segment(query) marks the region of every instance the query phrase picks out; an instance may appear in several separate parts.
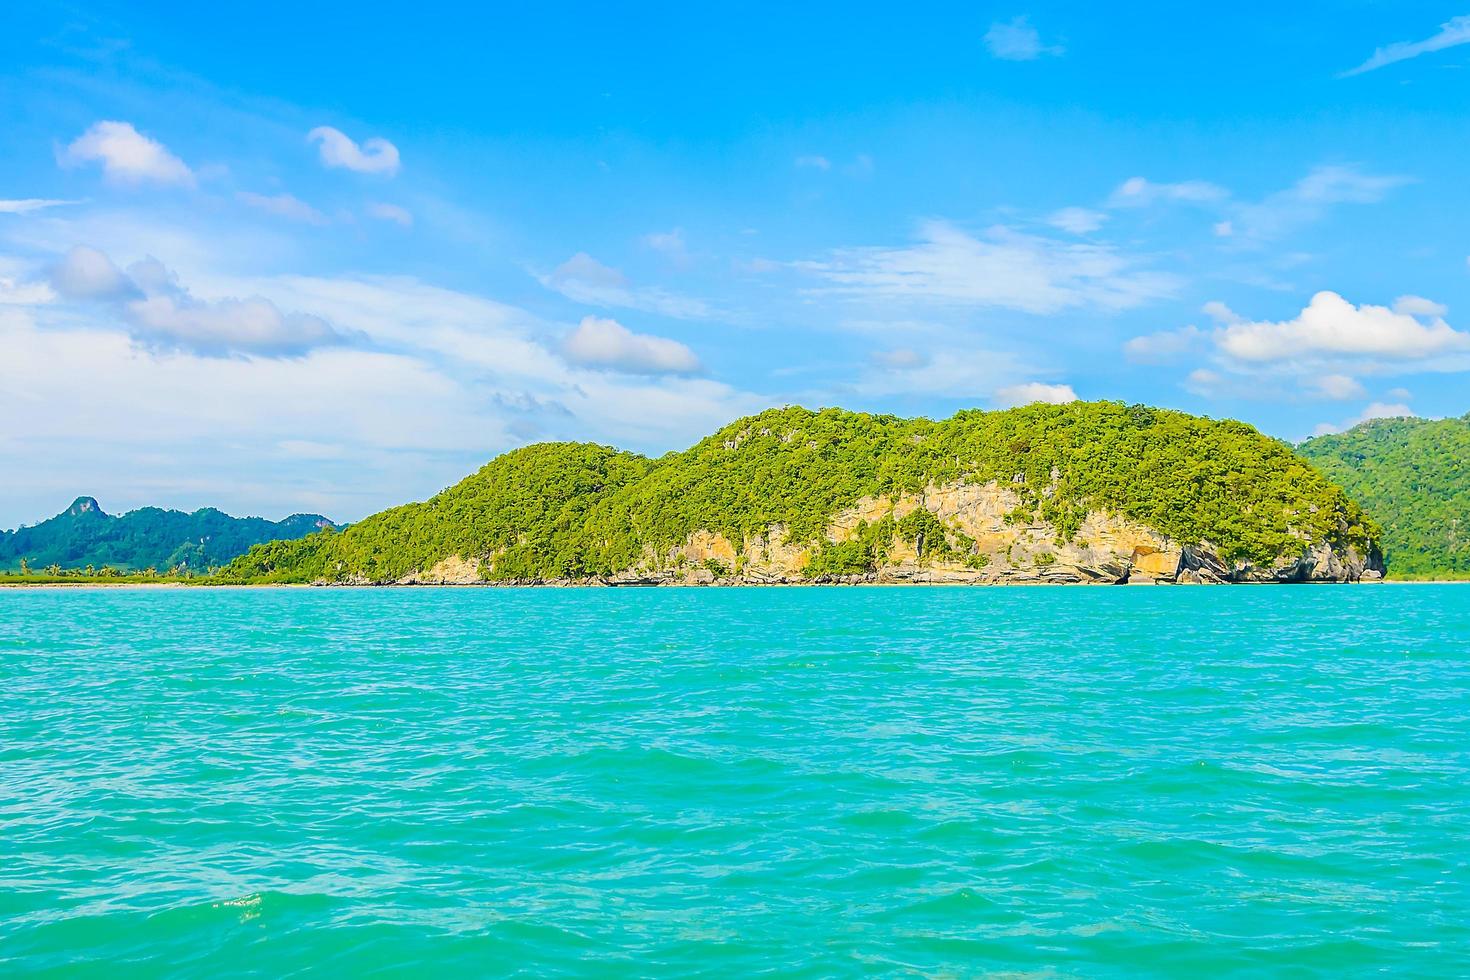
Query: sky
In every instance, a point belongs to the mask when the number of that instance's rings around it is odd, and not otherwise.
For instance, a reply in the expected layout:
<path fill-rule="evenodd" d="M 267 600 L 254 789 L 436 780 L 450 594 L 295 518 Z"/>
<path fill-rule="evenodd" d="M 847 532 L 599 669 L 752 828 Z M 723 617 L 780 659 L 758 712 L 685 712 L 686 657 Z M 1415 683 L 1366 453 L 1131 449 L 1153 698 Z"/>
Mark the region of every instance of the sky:
<path fill-rule="evenodd" d="M 1080 398 L 1141 402 L 1245 421 L 1290 442 L 1385 415 L 1456 416 L 1470 411 L 1470 190 L 1465 153 L 1470 97 L 1470 5 L 1399 2 L 1295 3 L 1259 10 L 1165 4 L 986 3 L 414 5 L 374 11 L 356 3 L 262 3 L 248 5 L 10 3 L 0 13 L 0 528 L 39 522 L 85 493 L 112 513 L 150 505 L 275 517 L 310 510 L 342 522 L 437 492 L 506 450 L 540 440 L 589 440 L 653 454 L 682 449 L 736 417 L 786 403 L 943 418 L 958 410 Z"/>

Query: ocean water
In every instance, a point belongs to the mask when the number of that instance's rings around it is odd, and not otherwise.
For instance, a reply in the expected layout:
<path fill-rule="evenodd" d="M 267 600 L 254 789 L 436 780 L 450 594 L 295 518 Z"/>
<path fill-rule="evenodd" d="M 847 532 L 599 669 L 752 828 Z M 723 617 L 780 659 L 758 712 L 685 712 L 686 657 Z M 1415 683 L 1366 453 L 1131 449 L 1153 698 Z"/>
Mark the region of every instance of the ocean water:
<path fill-rule="evenodd" d="M 605 590 L 0 590 L 0 973 L 7 975 L 609 975 L 1452 976 L 1470 974 L 1470 586 L 1082 588 L 825 588 Z"/>

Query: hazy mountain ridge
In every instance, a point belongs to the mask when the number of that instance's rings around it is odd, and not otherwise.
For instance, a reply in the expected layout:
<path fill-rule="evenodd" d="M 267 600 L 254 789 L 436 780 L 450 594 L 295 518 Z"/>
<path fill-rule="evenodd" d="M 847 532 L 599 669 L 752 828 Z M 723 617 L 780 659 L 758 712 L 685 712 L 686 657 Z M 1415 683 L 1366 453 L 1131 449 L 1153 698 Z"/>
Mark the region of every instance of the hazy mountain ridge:
<path fill-rule="evenodd" d="M 0 570 L 17 571 L 23 560 L 33 571 L 55 566 L 65 569 L 112 567 L 119 570 L 170 569 L 176 568 L 201 572 L 226 564 L 253 545 L 272 540 L 297 538 L 334 525 L 325 516 L 298 513 L 276 522 L 256 517 L 237 518 L 210 507 L 190 513 L 147 506 L 117 516 L 105 513 L 94 497 L 78 497 L 66 510 L 40 523 L 0 533 Z"/>

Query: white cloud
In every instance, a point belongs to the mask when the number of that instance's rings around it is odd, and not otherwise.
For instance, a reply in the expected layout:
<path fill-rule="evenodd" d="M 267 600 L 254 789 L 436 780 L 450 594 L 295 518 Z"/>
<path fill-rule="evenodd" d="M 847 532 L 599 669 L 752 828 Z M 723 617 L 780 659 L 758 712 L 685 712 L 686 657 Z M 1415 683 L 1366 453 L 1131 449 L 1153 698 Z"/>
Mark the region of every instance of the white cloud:
<path fill-rule="evenodd" d="M 47 282 L 28 281 L 0 274 L 0 306 L 26 306 L 43 305 L 53 302 L 56 296 L 51 286 Z"/>
<path fill-rule="evenodd" d="M 344 343 L 346 338 L 319 317 L 300 313 L 284 313 L 268 300 L 258 297 L 200 300 L 178 285 L 174 274 L 155 259 L 140 260 L 124 274 L 106 254 L 86 246 L 76 246 L 52 270 L 51 283 L 64 299 L 109 303 L 116 310 L 136 341 L 151 348 L 188 351 L 206 356 L 257 355 L 272 357 L 298 357 L 316 348 Z"/>
<path fill-rule="evenodd" d="M 1173 183 L 1157 183 L 1140 176 L 1128 179 L 1112 192 L 1108 200 L 1108 206 L 1116 208 L 1141 207 L 1167 202 L 1201 204 L 1218 202 L 1229 196 L 1224 188 L 1209 182 L 1196 180 Z"/>
<path fill-rule="evenodd" d="M 832 165 L 829 159 L 824 156 L 811 154 L 798 156 L 793 163 L 798 168 L 803 168 L 814 169 L 822 171 L 829 171 Z"/>
<path fill-rule="evenodd" d="M 1036 403 L 1059 405 L 1078 400 L 1077 396 L 1071 385 L 1061 384 L 1048 384 L 1036 382 L 1029 382 L 1005 387 L 995 391 L 993 402 L 1000 407 L 1013 407 Z"/>
<path fill-rule="evenodd" d="M 1410 406 L 1400 403 L 1371 402 L 1358 415 L 1339 424 L 1321 423 L 1315 427 L 1314 435 L 1322 435 L 1338 433 L 1375 419 L 1394 418 L 1412 418 L 1417 416 Z"/>
<path fill-rule="evenodd" d="M 1242 318 L 1227 305 L 1220 301 L 1209 301 L 1202 305 L 1202 311 L 1218 324 L 1229 324 L 1239 322 Z"/>
<path fill-rule="evenodd" d="M 344 338 L 320 317 L 299 313 L 284 313 L 271 302 L 259 297 L 205 302 L 182 295 L 151 295 L 126 303 L 126 316 L 136 338 L 148 344 L 170 349 L 182 349 L 208 356 L 247 354 L 281 357 L 298 356 L 317 348 L 343 343 Z"/>
<path fill-rule="evenodd" d="M 714 311 L 701 300 L 684 297 L 653 287 L 632 287 L 621 271 L 602 264 L 585 252 L 578 252 L 546 276 L 538 277 L 542 284 L 577 302 L 593 306 L 627 308 L 682 319 L 696 319 L 711 316 Z"/>
<path fill-rule="evenodd" d="M 1397 359 L 1421 359 L 1440 354 L 1470 350 L 1470 334 L 1458 332 L 1438 317 L 1422 318 L 1374 305 L 1355 306 L 1335 292 L 1319 291 L 1297 317 L 1284 321 L 1238 322 L 1225 327 L 1215 335 L 1220 351 L 1242 362 L 1261 363 L 1349 356 Z"/>
<path fill-rule="evenodd" d="M 23 214 L 54 207 L 79 203 L 75 201 L 54 199 L 20 199 L 0 200 L 0 214 Z"/>
<path fill-rule="evenodd" d="M 130 122 L 100 121 L 71 143 L 59 157 L 63 166 L 77 166 L 94 162 L 99 163 L 106 178 L 116 183 L 137 184 L 147 182 L 192 186 L 195 182 L 194 173 L 180 159 L 172 154 L 160 143 L 138 132 Z"/>
<path fill-rule="evenodd" d="M 1240 205 L 1236 208 L 1232 225 L 1233 237 L 1257 242 L 1281 237 L 1322 217 L 1332 206 L 1342 204 L 1371 204 L 1383 200 L 1389 192 L 1412 181 L 1404 176 L 1368 174 L 1353 166 L 1332 165 L 1316 167 L 1290 187 L 1272 194 L 1257 203 Z"/>
<path fill-rule="evenodd" d="M 638 374 L 690 374 L 701 370 L 700 362 L 691 349 L 679 342 L 666 338 L 632 332 L 615 320 L 590 316 L 583 319 L 578 327 L 563 343 L 563 351 L 570 361 L 580 365 Z"/>
<path fill-rule="evenodd" d="M 105 253 L 87 246 L 78 245 L 72 248 L 51 270 L 51 285 L 62 295 L 71 299 L 98 300 L 118 299 L 138 294 L 137 286 L 112 261 Z"/>
<path fill-rule="evenodd" d="M 929 358 L 919 352 L 909 348 L 898 348 L 890 350 L 878 351 L 870 355 L 871 361 L 877 366 L 890 369 L 906 370 L 922 367 L 929 363 Z"/>
<path fill-rule="evenodd" d="M 1448 307 L 1440 303 L 1413 295 L 1405 295 L 1396 299 L 1393 308 L 1395 312 L 1411 316 L 1432 317 L 1440 318 L 1445 316 L 1448 312 Z"/>
<path fill-rule="evenodd" d="M 1104 212 L 1080 207 L 1066 207 L 1053 212 L 1047 219 L 1047 223 L 1062 230 L 1077 234 L 1085 234 L 1097 230 L 1104 224 L 1108 217 Z"/>
<path fill-rule="evenodd" d="M 1124 344 L 1124 350 L 1130 360 L 1143 363 L 1164 363 L 1178 358 L 1200 347 L 1208 335 L 1193 324 L 1176 330 L 1162 331 L 1132 338 Z"/>
<path fill-rule="evenodd" d="M 1045 55 L 1062 55 L 1065 49 L 1059 45 L 1043 45 L 1038 31 L 1030 25 L 1026 17 L 1020 16 L 1009 21 L 992 23 L 984 38 L 985 43 L 992 56 L 998 59 L 1013 61 L 1030 61 Z"/>
<path fill-rule="evenodd" d="M 1001 226 L 992 228 L 977 238 L 943 221 L 928 221 L 919 228 L 919 244 L 895 247 L 862 247 L 837 250 L 826 260 L 794 263 L 796 268 L 831 282 L 830 291 L 871 301 L 881 299 L 910 305 L 916 302 L 974 308 L 999 307 L 1034 313 L 1052 313 L 1074 307 L 1129 308 L 1171 294 L 1176 284 L 1172 277 L 1138 267 L 1138 261 L 1105 245 L 1073 243 L 1017 233 Z"/>
<path fill-rule="evenodd" d="M 400 167 L 399 151 L 394 144 L 380 137 L 369 138 L 360 145 L 338 129 L 326 126 L 320 126 L 310 131 L 307 136 L 308 142 L 318 142 L 321 162 L 329 168 L 343 168 L 362 173 L 384 174 L 390 176 L 397 173 Z"/>
<path fill-rule="evenodd" d="M 1350 376 L 1343 374 L 1329 374 L 1310 380 L 1310 385 L 1320 397 L 1341 401 L 1363 397 L 1367 393 L 1362 384 Z"/>
<path fill-rule="evenodd" d="M 283 218 L 312 224 L 321 225 L 327 222 L 326 216 L 312 206 L 288 193 L 268 195 L 242 191 L 236 194 L 237 199 L 249 206 Z"/>
<path fill-rule="evenodd" d="M 367 205 L 365 209 L 368 216 L 380 220 L 396 223 L 403 227 L 412 227 L 414 220 L 412 213 L 402 206 L 389 203 L 373 202 Z"/>
<path fill-rule="evenodd" d="M 685 266 L 691 262 L 681 228 L 675 228 L 665 232 L 655 232 L 644 236 L 643 241 L 646 246 L 659 253 L 676 265 Z"/>
<path fill-rule="evenodd" d="M 1339 77 L 1353 76 L 1425 54 L 1464 44 L 1470 42 L 1470 16 L 1457 16 L 1442 24 L 1438 32 L 1423 40 L 1412 42 L 1398 42 L 1376 49 L 1370 57 L 1357 67 L 1343 73 Z"/>
<path fill-rule="evenodd" d="M 852 387 L 841 390 L 842 397 L 854 393 L 866 397 L 939 397 L 963 399 L 972 404 L 978 394 L 1012 382 L 1030 369 L 1019 362 L 1014 354 L 969 346 L 965 336 L 951 336 L 947 342 L 941 339 L 930 353 L 924 353 L 908 348 L 880 352 L 870 357 L 871 366 Z M 922 324 L 881 323 L 847 323 L 847 328 L 887 337 L 900 330 L 926 330 Z"/>

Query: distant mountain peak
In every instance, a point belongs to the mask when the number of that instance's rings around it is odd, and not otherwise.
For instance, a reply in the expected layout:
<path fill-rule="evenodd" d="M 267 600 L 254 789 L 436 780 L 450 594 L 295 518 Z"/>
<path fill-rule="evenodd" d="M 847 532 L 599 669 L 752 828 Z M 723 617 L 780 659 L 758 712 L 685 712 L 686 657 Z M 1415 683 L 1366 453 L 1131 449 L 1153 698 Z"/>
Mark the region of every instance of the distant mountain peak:
<path fill-rule="evenodd" d="M 102 516 L 106 516 L 95 498 L 88 496 L 80 496 L 68 507 L 67 514 L 74 516 L 79 516 L 89 513 L 94 513 Z"/>

